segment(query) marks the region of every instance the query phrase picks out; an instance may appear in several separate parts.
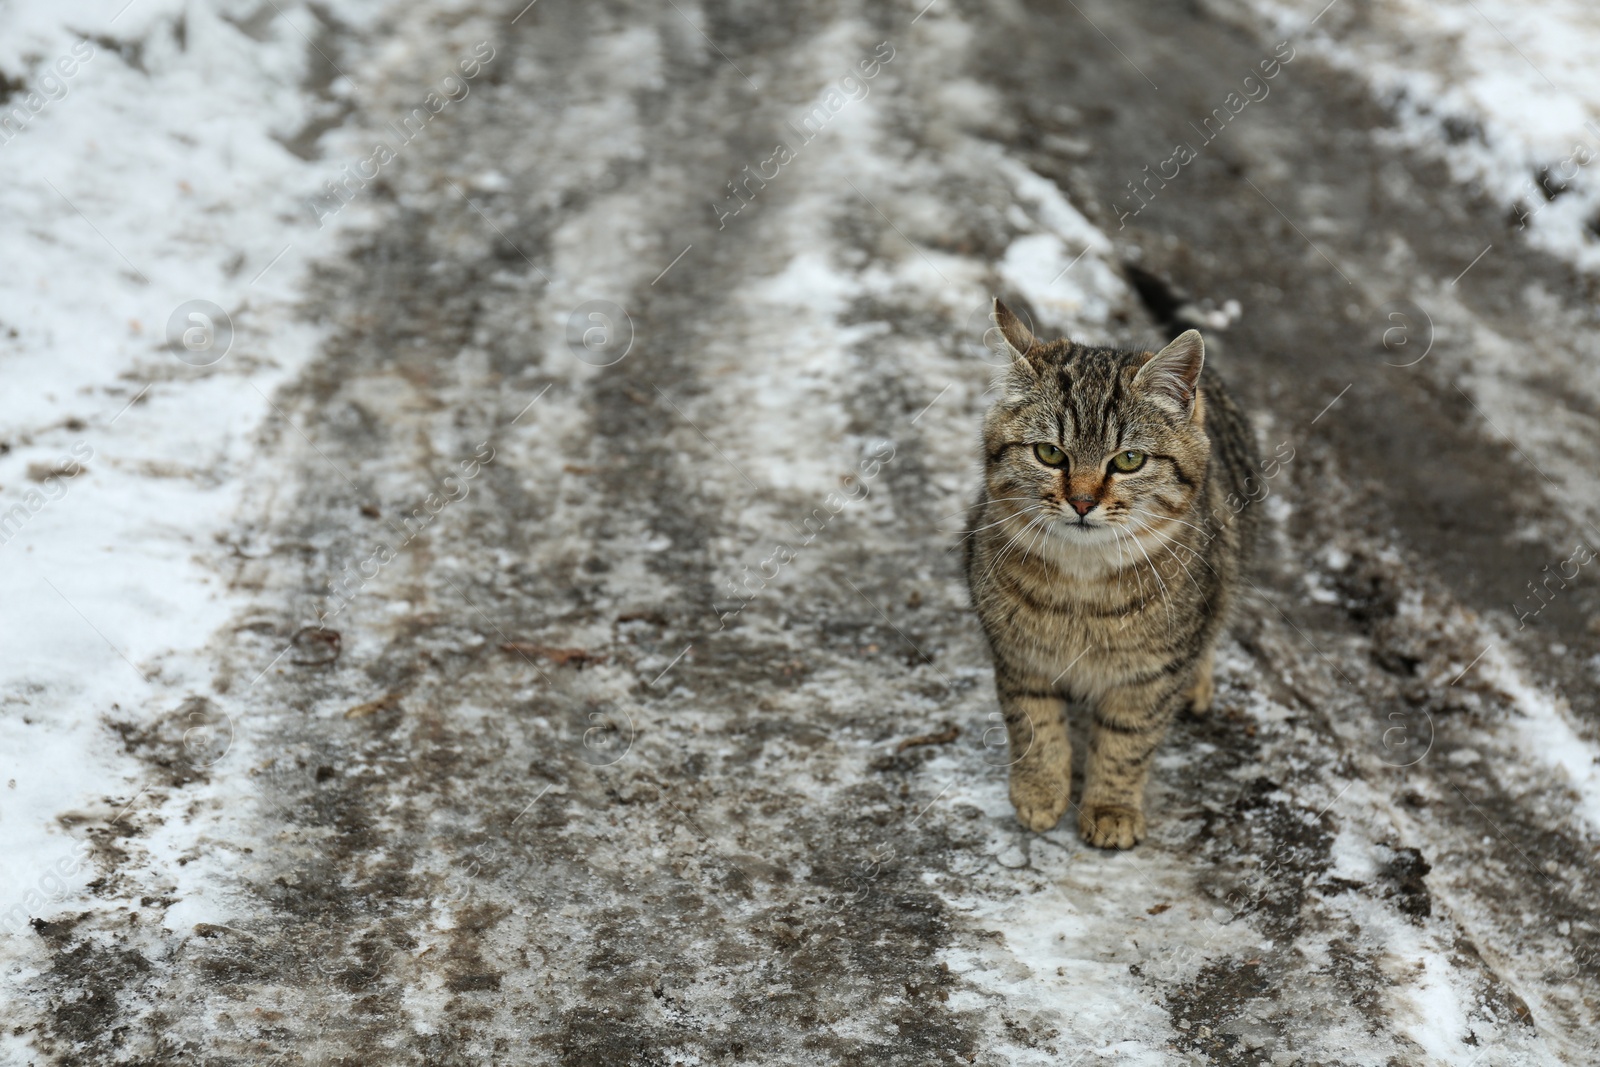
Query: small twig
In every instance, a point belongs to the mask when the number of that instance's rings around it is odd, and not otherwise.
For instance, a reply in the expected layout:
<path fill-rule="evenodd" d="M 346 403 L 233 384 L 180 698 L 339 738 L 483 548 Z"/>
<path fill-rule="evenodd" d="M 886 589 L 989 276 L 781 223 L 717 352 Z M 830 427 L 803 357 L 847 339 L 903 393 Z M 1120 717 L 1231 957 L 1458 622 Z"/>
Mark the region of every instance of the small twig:
<path fill-rule="evenodd" d="M 579 669 L 588 664 L 604 664 L 608 655 L 595 653 L 581 648 L 557 648 L 524 641 L 508 641 L 501 644 L 500 648 L 505 651 L 521 654 L 525 656 L 532 655 L 544 656 L 558 665 L 571 665 Z"/>
<path fill-rule="evenodd" d="M 348 709 L 344 714 L 344 718 L 357 718 L 398 707 L 404 692 L 400 690 L 393 690 L 378 698 L 361 704 Z"/>
<path fill-rule="evenodd" d="M 960 727 L 950 723 L 944 730 L 934 733 L 916 736 L 902 740 L 895 749 L 897 753 L 902 752 L 909 748 L 918 746 L 947 744 L 956 740 L 960 734 Z"/>

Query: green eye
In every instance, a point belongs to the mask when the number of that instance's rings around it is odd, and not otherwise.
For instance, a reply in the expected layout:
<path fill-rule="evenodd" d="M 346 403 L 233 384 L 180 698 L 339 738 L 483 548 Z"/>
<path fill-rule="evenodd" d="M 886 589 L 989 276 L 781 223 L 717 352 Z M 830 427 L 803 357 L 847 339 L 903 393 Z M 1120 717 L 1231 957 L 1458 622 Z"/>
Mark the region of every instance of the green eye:
<path fill-rule="evenodd" d="M 1063 450 L 1053 444 L 1046 442 L 1039 442 L 1034 447 L 1034 452 L 1039 461 L 1047 466 L 1058 467 L 1065 465 L 1067 457 Z"/>
<path fill-rule="evenodd" d="M 1131 473 L 1141 468 L 1146 460 L 1146 455 L 1138 451 L 1129 450 L 1116 454 L 1111 461 L 1111 467 L 1115 472 L 1124 473 Z"/>

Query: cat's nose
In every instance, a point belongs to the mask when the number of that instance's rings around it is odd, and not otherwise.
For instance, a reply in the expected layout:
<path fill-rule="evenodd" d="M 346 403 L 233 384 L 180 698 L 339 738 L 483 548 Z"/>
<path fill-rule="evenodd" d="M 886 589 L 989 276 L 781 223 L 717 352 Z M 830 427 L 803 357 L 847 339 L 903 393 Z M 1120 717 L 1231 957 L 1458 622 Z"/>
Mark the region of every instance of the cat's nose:
<path fill-rule="evenodd" d="M 1095 498 L 1083 496 L 1069 498 L 1068 502 L 1073 508 L 1079 516 L 1084 516 L 1098 504 Z"/>

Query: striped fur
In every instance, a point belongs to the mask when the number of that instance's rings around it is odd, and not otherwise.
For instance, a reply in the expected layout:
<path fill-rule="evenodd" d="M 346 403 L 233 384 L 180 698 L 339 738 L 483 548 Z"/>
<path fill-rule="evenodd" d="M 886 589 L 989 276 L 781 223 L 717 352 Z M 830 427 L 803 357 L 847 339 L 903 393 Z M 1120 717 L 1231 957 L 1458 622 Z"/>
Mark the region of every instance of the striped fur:
<path fill-rule="evenodd" d="M 998 699 L 1008 729 L 1012 802 L 1023 825 L 1038 832 L 1051 829 L 1070 805 L 1071 749 L 1064 718 L 1068 703 L 1088 711 L 1089 748 L 1077 824 L 1085 840 L 1098 847 L 1130 848 L 1144 837 L 1143 791 L 1154 754 L 1174 714 L 1186 703 L 1203 712 L 1212 699 L 1211 659 L 1248 554 L 1256 519 L 1245 481 L 1258 468 L 1247 423 L 1204 362 L 1201 335 L 1190 330 L 1158 354 L 1089 347 L 1063 340 L 1041 343 L 997 300 L 995 319 L 1015 356 L 1001 397 L 984 418 L 984 483 L 972 510 L 966 542 L 966 570 L 973 603 L 993 652 Z M 1131 449 L 1147 456 L 1134 473 L 1114 472 L 1111 459 Z M 1035 451 L 1041 442 L 1052 465 Z"/>

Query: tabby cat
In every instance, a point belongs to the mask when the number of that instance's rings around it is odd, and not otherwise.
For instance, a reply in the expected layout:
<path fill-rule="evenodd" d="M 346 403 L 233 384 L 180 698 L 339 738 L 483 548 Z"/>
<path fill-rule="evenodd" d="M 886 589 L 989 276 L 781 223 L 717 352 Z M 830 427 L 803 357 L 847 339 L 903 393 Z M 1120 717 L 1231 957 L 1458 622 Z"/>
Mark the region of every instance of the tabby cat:
<path fill-rule="evenodd" d="M 1089 711 L 1087 776 L 1077 814 L 1081 837 L 1096 847 L 1127 849 L 1145 837 L 1143 794 L 1152 759 L 1171 719 L 1184 704 L 1204 712 L 1213 698 L 1212 656 L 1249 552 L 1258 509 L 1248 506 L 1256 457 L 1247 423 L 1205 361 L 1202 337 L 1189 329 L 1156 354 L 1039 340 L 997 299 L 993 317 L 1013 356 L 1001 396 L 987 413 L 983 428 L 985 474 L 966 537 L 966 570 L 973 603 L 992 649 L 998 698 L 1009 736 L 1011 799 L 1021 824 L 1034 831 L 1050 830 L 1070 805 L 1071 747 L 1063 716 L 1069 701 Z"/>

